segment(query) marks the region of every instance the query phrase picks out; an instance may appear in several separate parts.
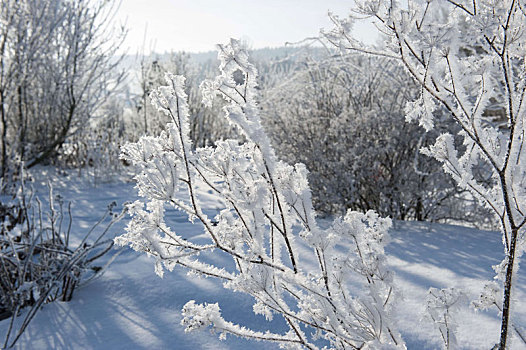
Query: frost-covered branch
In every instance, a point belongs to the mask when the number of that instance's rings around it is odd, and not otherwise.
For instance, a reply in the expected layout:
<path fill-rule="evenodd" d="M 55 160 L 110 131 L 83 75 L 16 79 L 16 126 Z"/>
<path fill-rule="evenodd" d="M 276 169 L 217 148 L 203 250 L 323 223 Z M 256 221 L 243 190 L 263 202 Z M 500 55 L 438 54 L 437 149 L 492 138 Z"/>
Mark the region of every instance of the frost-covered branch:
<path fill-rule="evenodd" d="M 511 310 L 510 304 L 514 274 L 518 267 L 517 257 L 523 254 L 524 246 L 523 239 L 526 208 L 526 154 L 523 147 L 525 134 L 526 115 L 523 103 L 526 83 L 526 17 L 524 0 L 487 1 L 483 0 L 409 2 L 357 0 L 355 14 L 348 19 L 336 20 L 337 25 L 334 30 L 321 34 L 343 51 L 361 52 L 369 55 L 372 50 L 383 52 L 386 57 L 393 56 L 402 63 L 422 89 L 421 97 L 407 106 L 407 120 L 416 120 L 428 130 L 433 128 L 436 108 L 443 107 L 462 130 L 456 137 L 446 134 L 438 137 L 434 146 L 427 148 L 425 152 L 443 163 L 445 171 L 451 174 L 460 187 L 467 189 L 496 215 L 502 227 L 505 256 L 496 273 L 503 283 L 502 319 L 501 334 L 498 349 L 506 349 Z M 366 48 L 351 37 L 349 31 L 358 16 L 371 18 L 383 34 L 386 42 L 382 47 Z M 481 168 L 490 176 L 482 178 L 472 170 L 476 167 Z"/>
<path fill-rule="evenodd" d="M 454 314 L 459 308 L 462 301 L 465 297 L 461 292 L 453 288 L 437 290 L 436 288 L 429 289 L 426 301 L 426 309 L 428 316 L 433 322 L 440 334 L 444 345 L 444 349 L 448 350 L 458 348 L 455 332 L 457 326 L 454 320 Z"/>
<path fill-rule="evenodd" d="M 205 102 L 210 103 L 217 94 L 228 102 L 224 109 L 226 119 L 246 137 L 245 143 L 234 140 L 218 141 L 214 147 L 192 149 L 189 134 L 189 115 L 183 77 L 166 74 L 167 86 L 162 86 L 151 94 L 153 104 L 173 120 L 158 137 L 143 137 L 138 142 L 123 146 L 122 157 L 138 167 L 137 186 L 143 199 L 129 206 L 132 216 L 126 234 L 116 239 L 116 243 L 153 255 L 156 259 L 156 272 L 161 275 L 164 268 L 172 270 L 177 264 L 201 275 L 223 279 L 225 288 L 246 293 L 254 298 L 254 312 L 270 319 L 276 315 L 284 319 L 290 330 L 285 334 L 256 332 L 223 320 L 216 304 L 198 305 L 191 301 L 185 305 L 183 323 L 189 331 L 210 327 L 220 333 L 279 343 L 285 347 L 319 348 L 328 345 L 340 349 L 375 348 L 380 345 L 404 348 L 404 344 L 390 319 L 391 310 L 396 299 L 391 273 L 386 267 L 384 253 L 390 221 L 370 211 L 365 214 L 350 212 L 325 229 L 318 227 L 307 180 L 307 170 L 301 163 L 291 166 L 278 160 L 262 127 L 256 102 L 256 69 L 249 63 L 247 53 L 235 39 L 227 45 L 219 46 L 220 74 L 216 79 L 204 81 L 201 85 Z M 203 242 L 203 235 L 194 236 L 175 231 L 163 221 L 167 210 L 183 210 L 191 221 L 200 224 L 208 242 Z M 224 207 L 212 218 L 201 200 L 200 191 L 214 193 Z M 206 255 L 225 254 L 235 263 L 231 266 L 217 265 L 217 259 L 206 259 Z M 315 267 L 303 263 L 303 259 L 319 262 Z M 362 280 L 362 289 L 356 285 L 356 279 Z"/>

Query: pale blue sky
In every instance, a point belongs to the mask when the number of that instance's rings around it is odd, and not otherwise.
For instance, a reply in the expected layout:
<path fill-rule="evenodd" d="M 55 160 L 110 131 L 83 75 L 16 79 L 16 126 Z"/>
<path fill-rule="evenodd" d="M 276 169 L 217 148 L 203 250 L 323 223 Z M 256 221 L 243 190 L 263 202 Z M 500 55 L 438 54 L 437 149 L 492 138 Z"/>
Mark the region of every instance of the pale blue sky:
<path fill-rule="evenodd" d="M 246 39 L 255 48 L 282 46 L 287 41 L 298 41 L 310 36 L 317 36 L 321 27 L 330 28 L 331 24 L 327 14 L 328 9 L 341 16 L 345 16 L 352 5 L 352 0 L 200 0 L 123 0 L 117 17 L 121 21 L 127 20 L 129 32 L 125 45 L 130 53 L 136 53 L 142 46 L 144 34 L 147 25 L 146 53 L 153 44 L 156 52 L 173 51 L 185 51 L 194 52 L 214 50 L 217 43 L 224 43 L 231 37 Z M 360 37 L 367 37 L 370 28 L 358 27 Z"/>

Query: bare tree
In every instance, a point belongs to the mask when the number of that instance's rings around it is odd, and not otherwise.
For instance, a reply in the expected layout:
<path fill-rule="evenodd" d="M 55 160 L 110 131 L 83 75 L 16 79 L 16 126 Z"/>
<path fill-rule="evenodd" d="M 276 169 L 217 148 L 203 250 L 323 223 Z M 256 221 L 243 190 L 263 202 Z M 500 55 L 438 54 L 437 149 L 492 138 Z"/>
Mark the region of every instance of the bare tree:
<path fill-rule="evenodd" d="M 9 159 L 16 155 L 26 161 L 29 167 L 47 160 L 55 155 L 70 135 L 80 132 L 95 115 L 108 96 L 116 89 L 122 77 L 116 70 L 119 60 L 116 55 L 125 34 L 123 29 L 114 30 L 111 23 L 118 5 L 116 1 L 58 1 L 26 0 L 22 1 L 2 0 L 0 57 L 1 63 L 0 79 L 1 117 L 1 176 L 5 174 L 9 166 Z"/>
<path fill-rule="evenodd" d="M 63 15 L 59 8 L 48 3 L 35 1 L 29 2 L 10 0 L 0 1 L 0 14 L 1 18 L 0 25 L 0 104 L 1 132 L 0 145 L 1 149 L 0 160 L 0 176 L 3 177 L 7 173 L 9 154 L 15 151 L 15 141 L 19 138 L 25 138 L 25 132 L 27 125 L 26 113 L 29 106 L 26 102 L 30 95 L 24 92 L 34 76 L 35 65 L 40 57 L 39 53 L 44 51 L 52 38 L 52 34 L 60 25 Z"/>

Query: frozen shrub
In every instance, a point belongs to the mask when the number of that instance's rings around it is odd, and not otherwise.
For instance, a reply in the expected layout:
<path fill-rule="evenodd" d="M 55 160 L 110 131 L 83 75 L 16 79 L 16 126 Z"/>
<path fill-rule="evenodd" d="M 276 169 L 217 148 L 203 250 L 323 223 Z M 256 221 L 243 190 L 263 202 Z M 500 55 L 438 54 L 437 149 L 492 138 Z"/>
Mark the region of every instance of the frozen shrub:
<path fill-rule="evenodd" d="M 390 316 L 397 294 L 392 282 L 392 275 L 385 263 L 384 248 L 391 222 L 370 211 L 364 214 L 350 211 L 342 218 L 338 218 L 326 230 L 318 226 L 307 180 L 307 170 L 303 164 L 289 165 L 278 160 L 262 127 L 257 106 L 255 85 L 257 73 L 238 41 L 232 39 L 229 45 L 219 46 L 220 76 L 202 83 L 204 102 L 211 103 L 217 94 L 227 101 L 224 111 L 227 118 L 247 139 L 243 144 L 235 140 L 218 141 L 215 147 L 193 149 L 190 139 L 189 112 L 184 86 L 184 77 L 166 74 L 167 85 L 160 87 L 151 94 L 152 103 L 172 120 L 158 137 L 145 137 L 124 147 L 122 157 L 138 167 L 137 186 L 143 199 L 128 206 L 132 217 L 125 234 L 115 240 L 119 243 L 156 257 L 156 272 L 160 275 L 178 265 L 196 273 L 222 280 L 225 288 L 248 294 L 254 298 L 253 311 L 268 318 L 282 317 L 290 329 L 284 334 L 254 331 L 224 319 L 217 304 L 198 304 L 190 300 L 183 309 L 183 323 L 189 331 L 211 328 L 223 337 L 227 334 L 254 339 L 275 342 L 286 348 L 304 348 L 314 349 L 328 345 L 340 349 L 405 348 Z M 188 219 L 201 225 L 207 240 L 175 231 L 164 222 L 165 213 L 169 210 L 182 210 L 188 215 Z M 202 206 L 197 186 L 216 194 L 224 208 L 214 217 L 209 217 Z M 217 265 L 205 257 L 209 254 L 226 254 L 233 260 L 233 267 Z M 303 263 L 304 255 L 317 261 L 316 267 Z"/>
<path fill-rule="evenodd" d="M 62 197 L 54 194 L 51 186 L 49 192 L 49 206 L 46 210 L 37 198 L 33 198 L 33 191 L 22 183 L 14 197 L 9 201 L 6 194 L 0 204 L 0 319 L 11 318 L 2 348 L 13 346 L 25 330 L 42 305 L 56 300 L 70 301 L 76 288 L 80 285 L 100 275 L 104 269 L 118 254 L 114 254 L 105 266 L 97 266 L 93 263 L 108 252 L 113 247 L 113 240 L 104 237 L 113 224 L 122 218 L 123 214 L 112 213 L 116 203 L 111 204 L 102 218 L 89 230 L 78 244 L 71 244 L 70 237 L 72 222 L 70 203 L 66 205 Z M 104 222 L 106 227 L 94 230 Z M 21 321 L 15 322 L 21 316 Z"/>

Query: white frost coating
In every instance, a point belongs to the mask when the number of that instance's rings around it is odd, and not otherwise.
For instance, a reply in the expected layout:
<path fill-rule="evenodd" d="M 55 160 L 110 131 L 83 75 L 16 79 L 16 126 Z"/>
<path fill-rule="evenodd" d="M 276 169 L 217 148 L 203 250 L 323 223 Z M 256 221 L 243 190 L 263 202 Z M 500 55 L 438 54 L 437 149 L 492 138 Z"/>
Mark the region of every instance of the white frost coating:
<path fill-rule="evenodd" d="M 192 300 L 185 304 L 182 311 L 183 317 L 182 324 L 186 326 L 185 331 L 192 331 L 205 329 L 212 325 L 215 331 L 219 333 L 219 339 L 225 340 L 227 333 L 241 337 L 266 341 L 272 341 L 284 343 L 298 343 L 298 340 L 293 336 L 288 334 L 284 335 L 275 334 L 268 332 L 256 332 L 246 328 L 227 321 L 222 318 L 220 309 L 218 303 L 201 305 L 197 304 Z"/>
<path fill-rule="evenodd" d="M 203 96 L 203 101 L 206 105 L 210 105 L 216 95 L 223 97 L 229 104 L 224 108 L 227 119 L 252 141 L 260 147 L 266 158 L 274 162 L 274 154 L 269 141 L 262 127 L 255 98 L 255 88 L 257 84 L 257 69 L 248 60 L 248 55 L 246 51 L 238 40 L 231 39 L 229 45 L 218 45 L 218 58 L 220 62 L 219 67 L 221 74 L 213 80 L 206 80 L 201 84 L 201 88 Z"/>
<path fill-rule="evenodd" d="M 433 118 L 433 114 L 436 110 L 436 104 L 432 98 L 429 94 L 424 92 L 416 101 L 407 103 L 405 113 L 406 111 L 406 120 L 410 122 L 418 120 L 420 125 L 427 131 L 432 130 L 434 126 Z"/>
<path fill-rule="evenodd" d="M 500 294 L 500 288 L 496 282 L 492 281 L 487 283 L 484 287 L 478 299 L 472 302 L 473 307 L 478 310 L 485 310 L 498 305 L 498 300 L 502 299 L 502 296 L 498 294 Z"/>
<path fill-rule="evenodd" d="M 145 137 L 137 142 L 123 147 L 122 157 L 136 166 L 140 173 L 136 176 L 138 192 L 144 199 L 129 206 L 132 217 L 125 234 L 116 239 L 116 243 L 153 255 L 156 259 L 156 272 L 161 275 L 164 267 L 171 271 L 178 264 L 197 274 L 222 279 L 225 287 L 254 297 L 253 312 L 263 315 L 270 321 L 273 317 L 282 317 L 290 328 L 287 333 L 256 332 L 224 320 L 217 304 L 198 305 L 192 301 L 185 305 L 183 323 L 188 331 L 210 328 L 223 337 L 227 334 L 278 343 L 285 348 L 317 348 L 329 345 L 334 348 L 406 348 L 390 317 L 397 294 L 392 283 L 392 273 L 386 268 L 384 250 L 391 222 L 371 212 L 365 214 L 350 212 L 327 229 L 321 229 L 317 224 L 307 179 L 307 170 L 303 164 L 292 166 L 277 160 L 261 125 L 255 100 L 256 71 L 238 41 L 232 40 L 229 45 L 219 46 L 221 76 L 201 84 L 205 103 L 218 94 L 229 103 L 225 109 L 226 117 L 245 134 L 247 140 L 242 144 L 234 140 L 219 141 L 215 146 L 193 150 L 189 140 L 188 113 L 182 77 L 166 75 L 168 85 L 152 93 L 153 103 L 173 120 L 159 137 Z M 199 221 L 208 240 L 204 243 L 171 230 L 164 222 L 165 211 L 173 208 L 184 211 L 190 219 Z M 205 215 L 195 188 L 197 181 L 220 198 L 224 206 L 213 219 Z M 217 252 L 230 255 L 236 268 L 214 265 L 213 259 L 204 260 L 201 253 L 213 254 Z M 305 260 L 316 261 L 317 266 L 303 264 L 299 251 L 309 255 Z"/>

